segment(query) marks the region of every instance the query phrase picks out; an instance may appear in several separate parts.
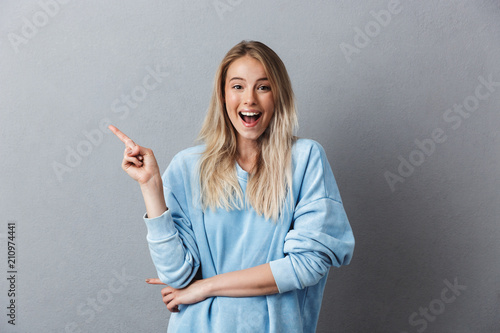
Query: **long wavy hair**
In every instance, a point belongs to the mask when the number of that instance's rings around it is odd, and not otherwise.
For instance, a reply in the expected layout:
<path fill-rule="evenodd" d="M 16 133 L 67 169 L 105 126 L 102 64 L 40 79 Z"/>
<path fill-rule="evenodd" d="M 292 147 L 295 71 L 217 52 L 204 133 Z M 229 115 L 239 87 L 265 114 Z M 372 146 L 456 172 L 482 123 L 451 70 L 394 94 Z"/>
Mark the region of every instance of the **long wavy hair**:
<path fill-rule="evenodd" d="M 265 44 L 255 41 L 242 41 L 233 47 L 224 57 L 216 72 L 213 91 L 208 111 L 198 138 L 206 147 L 201 157 L 199 166 L 201 190 L 201 202 L 204 209 L 208 208 L 242 209 L 249 203 L 258 214 L 276 222 L 285 204 L 287 193 L 292 200 L 292 170 L 291 151 L 295 138 L 294 133 L 298 125 L 294 96 L 289 76 L 283 63 L 277 54 Z M 259 151 L 256 164 L 250 172 L 245 197 L 238 182 L 236 170 L 237 150 L 237 133 L 228 116 L 225 104 L 225 87 L 228 68 L 234 61 L 245 56 L 251 56 L 262 64 L 269 80 L 274 100 L 275 110 L 268 127 L 259 139 Z"/>

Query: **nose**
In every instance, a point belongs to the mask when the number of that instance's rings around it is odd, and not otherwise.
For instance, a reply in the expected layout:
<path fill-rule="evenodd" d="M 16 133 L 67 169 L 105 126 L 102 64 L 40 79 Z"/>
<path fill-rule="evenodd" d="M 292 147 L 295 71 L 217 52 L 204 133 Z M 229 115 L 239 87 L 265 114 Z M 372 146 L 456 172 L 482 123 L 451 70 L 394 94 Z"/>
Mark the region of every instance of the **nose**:
<path fill-rule="evenodd" d="M 245 105 L 252 105 L 256 104 L 255 91 L 252 89 L 247 89 L 245 92 L 244 97 L 243 95 Z"/>

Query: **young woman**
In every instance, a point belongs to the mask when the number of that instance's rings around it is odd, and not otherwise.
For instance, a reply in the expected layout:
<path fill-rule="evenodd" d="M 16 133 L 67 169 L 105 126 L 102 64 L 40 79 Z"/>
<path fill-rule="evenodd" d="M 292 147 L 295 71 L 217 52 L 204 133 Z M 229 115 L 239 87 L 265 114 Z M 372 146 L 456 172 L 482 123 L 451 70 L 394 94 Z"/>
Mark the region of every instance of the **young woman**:
<path fill-rule="evenodd" d="M 268 46 L 256 41 L 243 41 L 232 48 L 222 60 L 216 75 L 212 98 L 199 138 L 203 144 L 182 151 L 175 156 L 162 177 L 151 150 L 137 145 L 114 126 L 109 127 L 126 145 L 122 167 L 140 185 L 146 206 L 145 222 L 148 230 L 147 239 L 159 279 L 147 279 L 148 283 L 169 285 L 162 289 L 163 300 L 171 313 L 168 332 L 315 332 L 329 267 L 349 264 L 353 252 L 354 239 L 335 180 L 323 148 L 315 141 L 295 138 L 294 133 L 297 121 L 293 94 L 289 77 L 282 61 Z"/>

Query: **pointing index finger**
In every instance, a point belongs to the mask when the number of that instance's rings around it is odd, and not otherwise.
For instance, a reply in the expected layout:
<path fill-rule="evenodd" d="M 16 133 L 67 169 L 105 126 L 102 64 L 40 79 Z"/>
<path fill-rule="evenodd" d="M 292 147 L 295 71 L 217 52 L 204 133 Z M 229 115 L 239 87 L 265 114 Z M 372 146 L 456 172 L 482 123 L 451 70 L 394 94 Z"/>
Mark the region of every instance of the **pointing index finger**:
<path fill-rule="evenodd" d="M 131 147 L 132 149 L 135 145 L 136 146 L 135 142 L 132 140 L 117 128 L 115 126 L 111 125 L 109 125 L 108 128 L 124 143 L 127 147 Z"/>

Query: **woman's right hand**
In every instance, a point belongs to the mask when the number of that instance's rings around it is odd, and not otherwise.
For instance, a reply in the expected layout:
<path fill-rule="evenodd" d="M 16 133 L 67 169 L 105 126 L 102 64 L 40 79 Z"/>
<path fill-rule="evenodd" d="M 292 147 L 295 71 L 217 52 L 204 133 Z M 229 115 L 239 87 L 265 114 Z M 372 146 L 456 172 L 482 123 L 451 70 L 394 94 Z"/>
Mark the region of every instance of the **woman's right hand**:
<path fill-rule="evenodd" d="M 162 181 L 157 162 L 151 149 L 145 148 L 138 145 L 113 125 L 107 126 L 125 145 L 124 157 L 122 163 L 122 168 L 126 171 L 128 175 L 140 184 L 146 207 L 147 213 L 147 217 L 154 218 L 163 214 L 168 209 L 165 202 Z"/>
<path fill-rule="evenodd" d="M 116 127 L 112 125 L 108 126 L 108 127 L 125 145 L 124 157 L 122 163 L 122 169 L 132 178 L 138 182 L 142 186 L 146 185 L 153 179 L 157 180 L 161 178 L 157 162 L 151 149 L 142 147 L 138 145 Z"/>

